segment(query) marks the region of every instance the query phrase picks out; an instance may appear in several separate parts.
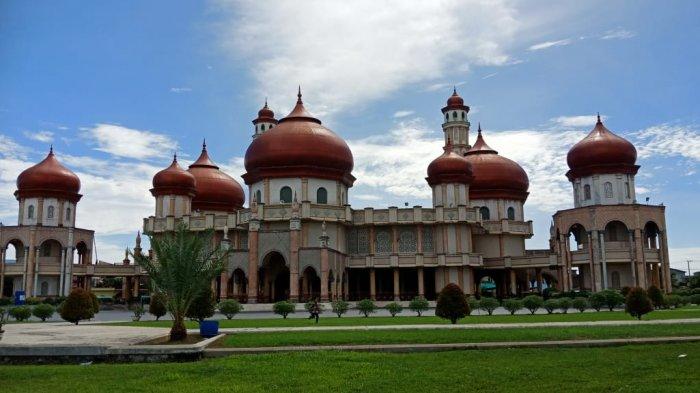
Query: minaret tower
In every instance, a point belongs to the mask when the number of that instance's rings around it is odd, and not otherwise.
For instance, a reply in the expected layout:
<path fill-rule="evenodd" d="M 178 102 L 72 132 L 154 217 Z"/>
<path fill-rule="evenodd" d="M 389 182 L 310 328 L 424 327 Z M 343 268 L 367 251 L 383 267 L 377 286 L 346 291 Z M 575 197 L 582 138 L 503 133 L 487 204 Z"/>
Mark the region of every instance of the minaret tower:
<path fill-rule="evenodd" d="M 266 100 L 263 108 L 259 110 L 257 118 L 252 121 L 255 128 L 253 136 L 254 139 L 260 135 L 276 126 L 278 122 L 274 117 L 274 112 L 268 108 L 267 100 Z"/>
<path fill-rule="evenodd" d="M 469 111 L 469 106 L 464 105 L 464 100 L 459 96 L 454 87 L 452 96 L 448 98 L 446 106 L 441 109 L 444 116 L 444 122 L 442 125 L 446 146 L 450 139 L 452 146 L 454 152 L 463 156 L 470 149 L 469 140 L 469 136 L 470 124 L 467 115 Z"/>

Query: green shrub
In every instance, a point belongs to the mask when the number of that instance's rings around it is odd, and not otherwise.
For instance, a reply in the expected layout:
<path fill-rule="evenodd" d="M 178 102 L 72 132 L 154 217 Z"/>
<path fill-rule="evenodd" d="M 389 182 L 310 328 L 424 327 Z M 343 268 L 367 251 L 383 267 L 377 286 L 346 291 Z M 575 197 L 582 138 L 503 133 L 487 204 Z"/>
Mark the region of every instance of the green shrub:
<path fill-rule="evenodd" d="M 95 314 L 99 313 L 100 304 L 99 300 L 95 294 L 93 292 L 89 291 L 88 293 L 91 299 L 93 308 L 93 314 Z"/>
<path fill-rule="evenodd" d="M 340 300 L 336 300 L 331 303 L 332 311 L 332 312 L 336 314 L 339 318 L 348 311 L 349 307 L 349 303 L 345 300 L 339 299 Z"/>
<path fill-rule="evenodd" d="M 597 311 L 599 312 L 604 305 L 605 307 L 605 295 L 599 292 L 597 292 L 592 294 L 589 298 L 589 302 L 591 307 Z"/>
<path fill-rule="evenodd" d="M 364 299 L 357 302 L 356 306 L 361 315 L 365 315 L 363 316 L 368 318 L 369 314 L 376 312 L 376 306 L 374 302 L 370 299 Z"/>
<path fill-rule="evenodd" d="M 529 310 L 531 314 L 535 314 L 537 310 L 543 306 L 544 302 L 543 298 L 537 295 L 529 295 L 524 298 L 523 299 L 523 306 Z"/>
<path fill-rule="evenodd" d="M 572 300 L 567 297 L 563 297 L 559 299 L 559 309 L 560 309 L 562 313 L 566 314 L 568 311 L 572 306 Z"/>
<path fill-rule="evenodd" d="M 4 307 L 9 306 L 11 305 L 13 301 L 11 298 L 1 297 L 0 298 L 0 307 Z"/>
<path fill-rule="evenodd" d="M 16 306 L 9 309 L 9 315 L 15 319 L 17 321 L 21 322 L 26 320 L 30 318 L 32 314 L 32 311 L 30 307 L 26 306 Z"/>
<path fill-rule="evenodd" d="M 548 314 L 552 314 L 555 310 L 559 308 L 559 299 L 549 299 L 545 301 L 544 302 L 543 307 L 547 312 Z"/>
<path fill-rule="evenodd" d="M 42 301 L 40 298 L 36 297 L 27 297 L 25 300 L 25 304 L 31 306 L 40 304 Z"/>
<path fill-rule="evenodd" d="M 637 319 L 641 320 L 642 316 L 650 312 L 654 309 L 652 302 L 647 293 L 643 288 L 634 288 L 630 290 L 630 291 L 626 299 L 625 306 L 625 311 Z"/>
<path fill-rule="evenodd" d="M 683 305 L 684 301 L 682 297 L 678 295 L 672 294 L 665 296 L 664 301 L 665 306 L 668 307 L 677 308 Z"/>
<path fill-rule="evenodd" d="M 573 299 L 572 304 L 573 308 L 577 310 L 582 313 L 587 309 L 588 305 L 588 299 L 584 297 L 577 297 Z"/>
<path fill-rule="evenodd" d="M 520 299 L 511 298 L 503 301 L 503 307 L 513 315 L 518 311 L 523 308 L 523 303 Z"/>
<path fill-rule="evenodd" d="M 481 310 L 485 311 L 489 314 L 487 315 L 492 315 L 493 311 L 499 307 L 499 302 L 497 299 L 490 297 L 482 297 L 482 298 L 479 302 L 479 306 Z"/>
<path fill-rule="evenodd" d="M 218 305 L 218 310 L 230 320 L 237 314 L 243 310 L 243 306 L 235 299 L 227 299 L 221 301 Z"/>
<path fill-rule="evenodd" d="M 454 325 L 457 321 L 457 320 L 469 315 L 469 306 L 464 293 L 458 285 L 451 283 L 443 288 L 439 294 L 436 306 L 435 315 L 444 319 L 448 319 Z"/>
<path fill-rule="evenodd" d="M 392 302 L 388 304 L 385 307 L 389 312 L 392 317 L 396 317 L 396 314 L 401 313 L 403 310 L 403 306 L 396 302 Z"/>
<path fill-rule="evenodd" d="M 420 296 L 419 296 L 412 299 L 409 304 L 409 309 L 414 312 L 416 312 L 418 317 L 422 316 L 423 312 L 429 309 L 429 303 L 424 297 Z"/>
<path fill-rule="evenodd" d="M 696 305 L 700 305 L 700 294 L 689 295 L 689 302 Z"/>
<path fill-rule="evenodd" d="M 657 287 L 653 285 L 649 287 L 647 291 L 647 295 L 656 309 L 658 309 L 664 307 L 664 296 L 662 291 Z"/>
<path fill-rule="evenodd" d="M 55 312 L 55 308 L 49 304 L 43 303 L 35 306 L 32 311 L 32 314 L 43 322 L 52 317 Z"/>
<path fill-rule="evenodd" d="M 627 294 L 628 295 L 632 288 L 628 286 L 625 286 L 621 288 L 620 292 L 622 295 L 622 296 L 626 298 Z"/>
<path fill-rule="evenodd" d="M 323 304 L 313 300 L 309 301 L 304 304 L 304 308 L 307 312 L 311 313 L 313 307 L 317 307 L 320 314 L 321 313 L 322 313 L 324 309 L 324 305 Z"/>
<path fill-rule="evenodd" d="M 159 292 L 155 292 L 150 298 L 149 307 L 149 313 L 155 316 L 157 321 L 162 316 L 166 315 L 167 311 L 167 298 L 165 294 Z"/>
<path fill-rule="evenodd" d="M 62 319 L 77 325 L 80 320 L 86 320 L 91 318 L 95 315 L 94 308 L 94 304 L 90 293 L 81 288 L 74 288 L 66 299 L 59 308 L 59 313 Z"/>
<path fill-rule="evenodd" d="M 625 303 L 625 297 L 623 297 L 621 293 L 615 290 L 608 289 L 601 291 L 605 299 L 604 303 L 606 307 L 608 307 L 609 311 L 613 311 L 617 307 Z"/>
<path fill-rule="evenodd" d="M 144 307 L 140 304 L 135 304 L 132 308 L 133 313 L 132 318 L 133 321 L 140 321 L 141 318 L 145 313 Z"/>
<path fill-rule="evenodd" d="M 273 312 L 276 314 L 281 315 L 285 320 L 289 314 L 295 312 L 295 304 L 288 301 L 280 301 L 273 304 Z"/>
<path fill-rule="evenodd" d="M 470 315 L 473 310 L 479 310 L 480 308 L 480 301 L 474 297 L 470 297 L 472 296 L 468 297 L 467 302 L 469 306 L 469 313 Z"/>
<path fill-rule="evenodd" d="M 216 309 L 215 296 L 210 286 L 206 286 L 193 300 L 185 314 L 187 318 L 201 322 L 208 318 L 212 317 L 215 313 Z"/>

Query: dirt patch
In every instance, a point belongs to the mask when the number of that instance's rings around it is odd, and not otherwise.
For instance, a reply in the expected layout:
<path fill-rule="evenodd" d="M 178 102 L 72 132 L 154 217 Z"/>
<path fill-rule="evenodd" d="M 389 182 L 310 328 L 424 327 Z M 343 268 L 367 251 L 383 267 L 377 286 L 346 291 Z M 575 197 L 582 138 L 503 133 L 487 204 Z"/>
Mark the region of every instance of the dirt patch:
<path fill-rule="evenodd" d="M 184 340 L 176 341 L 169 341 L 169 336 L 165 336 L 139 343 L 139 345 L 189 345 L 198 343 L 207 339 L 203 337 L 198 334 L 188 334 Z"/>

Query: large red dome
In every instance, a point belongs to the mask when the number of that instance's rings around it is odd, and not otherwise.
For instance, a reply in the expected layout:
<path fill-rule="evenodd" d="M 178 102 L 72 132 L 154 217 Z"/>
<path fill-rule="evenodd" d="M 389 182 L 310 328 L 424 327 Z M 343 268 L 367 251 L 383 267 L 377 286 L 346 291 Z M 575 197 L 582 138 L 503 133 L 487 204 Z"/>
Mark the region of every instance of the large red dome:
<path fill-rule="evenodd" d="M 150 190 L 153 196 L 164 195 L 185 195 L 194 196 L 196 191 L 196 181 L 194 175 L 180 167 L 177 161 L 177 157 L 175 155 L 170 166 L 156 173 L 152 180 L 153 188 Z"/>
<path fill-rule="evenodd" d="M 451 142 L 448 138 L 448 143 L 444 148 L 444 153 L 432 161 L 429 165 L 427 170 L 428 176 L 426 179 L 430 186 L 438 184 L 452 183 L 469 184 L 473 179 L 471 164 L 463 157 L 453 151 Z"/>
<path fill-rule="evenodd" d="M 190 165 L 188 170 L 194 177 L 196 181 L 196 194 L 192 201 L 192 210 L 217 211 L 232 212 L 242 208 L 245 198 L 243 190 L 239 183 L 234 179 L 220 170 L 210 159 L 206 147 L 204 143 L 200 157 L 194 163 Z"/>
<path fill-rule="evenodd" d="M 81 186 L 81 182 L 77 175 L 65 167 L 56 159 L 52 147 L 46 158 L 39 163 L 23 171 L 18 177 L 16 182 L 17 186 L 17 190 L 14 195 L 18 198 L 35 197 L 52 197 L 66 199 L 74 203 L 78 201 L 81 197 L 79 193 Z"/>
<path fill-rule="evenodd" d="M 589 134 L 570 149 L 567 155 L 567 162 L 570 169 L 567 173 L 567 177 L 571 180 L 585 176 L 596 174 L 608 174 L 613 173 L 636 174 L 639 167 L 636 163 L 637 153 L 634 145 L 625 139 L 613 133 L 605 127 L 599 117 L 594 128 Z"/>
<path fill-rule="evenodd" d="M 325 127 L 305 109 L 299 92 L 297 105 L 288 116 L 280 120 L 277 126 L 257 137 L 249 146 L 245 155 L 245 166 L 247 173 L 242 176 L 247 184 L 252 184 L 266 178 L 295 177 L 313 177 L 340 181 L 350 187 L 355 180 L 351 173 L 354 165 L 353 156 L 346 142 L 332 131 Z"/>
<path fill-rule="evenodd" d="M 465 157 L 471 164 L 474 175 L 474 179 L 470 185 L 470 199 L 508 199 L 526 201 L 528 194 L 529 180 L 527 175 L 520 165 L 513 161 L 500 155 L 486 144 L 479 127 L 477 139 L 473 147 L 467 152 Z"/>

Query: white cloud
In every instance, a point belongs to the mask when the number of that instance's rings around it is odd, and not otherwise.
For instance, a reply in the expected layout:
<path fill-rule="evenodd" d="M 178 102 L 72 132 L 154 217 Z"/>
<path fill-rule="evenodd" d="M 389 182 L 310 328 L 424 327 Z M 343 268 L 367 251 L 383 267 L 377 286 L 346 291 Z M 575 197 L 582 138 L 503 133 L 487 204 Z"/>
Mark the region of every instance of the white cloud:
<path fill-rule="evenodd" d="M 40 131 L 34 132 L 28 131 L 24 131 L 23 134 L 28 138 L 37 141 L 45 143 L 48 143 L 53 141 L 53 136 L 54 136 L 53 132 L 47 131 Z"/>
<path fill-rule="evenodd" d="M 357 194 L 352 196 L 355 199 L 366 201 L 378 201 L 382 199 L 379 195 L 371 194 Z"/>
<path fill-rule="evenodd" d="M 465 84 L 467 82 L 463 81 L 461 81 L 456 83 L 442 82 L 430 84 L 424 87 L 424 91 L 430 92 L 442 90 L 447 90 L 451 88 L 460 86 Z"/>
<path fill-rule="evenodd" d="M 409 116 L 413 114 L 415 112 L 411 110 L 402 110 L 395 112 L 393 115 L 394 118 L 401 118 Z"/>
<path fill-rule="evenodd" d="M 344 110 L 355 105 L 365 105 L 409 84 L 420 84 L 444 78 L 451 72 L 468 69 L 470 65 L 506 65 L 511 59 L 508 52 L 521 26 L 517 11 L 511 3 L 504 1 L 470 1 L 410 2 L 399 0 L 381 2 L 362 0 L 350 2 L 330 1 L 282 1 L 271 6 L 268 2 L 219 0 L 217 9 L 227 15 L 220 22 L 217 29 L 223 48 L 238 61 L 242 58 L 248 62 L 258 85 L 255 90 L 270 97 L 270 103 L 283 112 L 293 104 L 296 87 L 300 83 L 311 111 L 320 116 Z"/>
<path fill-rule="evenodd" d="M 578 127 L 592 127 L 596 124 L 597 119 L 596 115 L 581 115 L 577 116 L 561 116 L 554 118 L 550 119 L 550 121 L 561 127 L 577 128 Z M 600 117 L 604 121 L 608 118 L 605 116 Z"/>
<path fill-rule="evenodd" d="M 188 92 L 192 91 L 192 89 L 188 87 L 171 87 L 170 90 L 170 92 L 175 93 L 179 93 Z"/>
<path fill-rule="evenodd" d="M 558 46 L 565 46 L 570 44 L 572 40 L 568 39 L 562 39 L 564 40 L 551 41 L 547 41 L 540 43 L 532 45 L 527 49 L 530 51 L 536 51 Z"/>
<path fill-rule="evenodd" d="M 686 247 L 684 248 L 669 248 L 669 258 L 671 267 L 682 270 L 687 272 L 688 268 L 688 260 L 691 260 L 690 266 L 691 274 L 700 271 L 700 247 Z"/>
<path fill-rule="evenodd" d="M 98 124 L 86 131 L 86 135 L 91 138 L 97 145 L 96 150 L 106 152 L 115 156 L 138 159 L 143 159 L 166 156 L 172 154 L 177 148 L 177 143 L 168 136 L 164 134 L 160 134 L 149 131 L 144 131 L 111 124 Z"/>
<path fill-rule="evenodd" d="M 604 33 L 600 38 L 604 40 L 615 39 L 627 39 L 632 38 L 636 36 L 635 32 L 623 29 L 616 29 L 614 30 L 609 30 Z"/>
<path fill-rule="evenodd" d="M 649 127 L 633 134 L 637 139 L 636 146 L 640 157 L 645 158 L 655 156 L 680 156 L 695 161 L 700 161 L 700 131 L 697 126 L 681 125 L 665 124 Z"/>
<path fill-rule="evenodd" d="M 483 80 L 491 78 L 497 75 L 499 73 L 495 72 L 493 73 L 491 73 L 482 77 Z"/>

